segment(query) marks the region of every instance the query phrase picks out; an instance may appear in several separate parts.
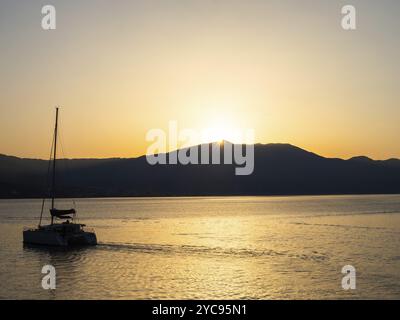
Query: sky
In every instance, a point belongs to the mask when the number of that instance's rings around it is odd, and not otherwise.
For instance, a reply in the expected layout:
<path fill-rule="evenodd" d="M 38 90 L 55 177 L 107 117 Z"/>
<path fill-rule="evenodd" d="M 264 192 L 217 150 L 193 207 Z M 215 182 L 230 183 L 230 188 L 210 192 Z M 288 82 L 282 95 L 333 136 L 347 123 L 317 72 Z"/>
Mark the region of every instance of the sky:
<path fill-rule="evenodd" d="M 61 106 L 60 125 L 63 156 L 73 158 L 135 157 L 145 154 L 151 142 L 146 141 L 146 133 L 155 128 L 167 130 L 170 121 L 177 121 L 179 129 L 217 128 L 218 134 L 209 139 L 230 139 L 233 131 L 254 130 L 256 143 L 289 143 L 327 157 L 349 158 L 353 156 L 364 155 L 377 159 L 400 158 L 400 62 L 400 2 L 396 0 L 371 1 L 367 0 L 336 1 L 332 0 L 140 0 L 89 0 L 77 1 L 45 0 L 1 0 L 0 6 L 0 153 L 31 158 L 49 158 L 55 105 Z M 341 7 L 351 3 L 357 11 L 357 30 L 345 31 L 341 26 Z M 42 30 L 42 5 L 53 4 L 56 9 L 56 30 Z"/>

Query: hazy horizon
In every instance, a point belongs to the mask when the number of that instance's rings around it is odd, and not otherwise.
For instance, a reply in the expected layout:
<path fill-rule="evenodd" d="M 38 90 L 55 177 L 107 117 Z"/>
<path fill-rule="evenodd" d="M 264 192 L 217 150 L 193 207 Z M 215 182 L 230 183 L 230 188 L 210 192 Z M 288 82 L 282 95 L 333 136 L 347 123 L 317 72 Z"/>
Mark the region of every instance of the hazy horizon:
<path fill-rule="evenodd" d="M 312 150 L 308 150 L 298 146 L 288 143 L 273 142 L 263 143 L 256 142 L 254 145 L 286 145 L 296 147 L 301 149 L 307 152 L 313 153 L 325 158 L 337 158 L 341 159 L 346 160 L 357 157 L 367 157 L 375 161 L 378 161 L 394 159 L 400 160 L 400 158 L 394 157 L 379 159 L 371 158 L 365 155 L 361 154 L 355 155 L 348 157 L 344 158 L 338 157 L 329 157 L 322 154 L 317 153 Z M 124 157 L 120 156 L 106 157 L 78 157 L 74 158 L 64 154 L 62 156 L 58 155 L 58 159 L 63 160 L 63 159 L 70 160 L 76 160 L 85 159 L 89 160 L 92 159 L 96 160 L 107 159 L 114 159 L 112 158 L 119 159 L 138 158 L 146 155 L 145 153 L 137 156 L 130 156 Z M 2 153 L 0 150 L 0 156 L 4 156 L 15 157 L 23 159 L 45 160 L 45 161 L 49 160 L 49 157 L 45 158 L 37 157 L 26 157 Z M 207 144 L 219 143 L 219 140 L 214 142 L 210 142 Z M 173 152 L 182 148 L 177 148 L 179 149 L 168 151 L 167 153 Z M 202 144 L 192 145 L 195 146 L 199 146 Z M 230 142 L 229 140 L 225 142 Z"/>
<path fill-rule="evenodd" d="M 344 31 L 341 27 L 341 8 L 347 1 L 252 0 L 247 2 L 232 0 L 151 1 L 122 1 L 88 0 L 83 2 L 54 0 L 50 3 L 57 9 L 57 30 L 44 31 L 41 27 L 43 1 L 17 1 L 5 0 L 0 3 L 0 40 L 4 45 L 0 54 L 1 79 L 0 122 L 0 153 L 19 157 L 47 159 L 50 151 L 54 118 L 54 106 L 61 105 L 60 128 L 65 158 L 88 158 L 137 157 L 145 154 L 150 142 L 145 141 L 146 132 L 154 128 L 166 129 L 170 120 L 177 120 L 180 128 L 200 130 L 205 127 L 220 128 L 219 138 L 230 140 L 232 130 L 254 129 L 256 143 L 288 143 L 323 156 L 346 159 L 361 155 L 376 159 L 400 158 L 399 138 L 400 134 L 400 93 L 397 87 L 400 82 L 400 43 L 398 39 L 400 2 L 389 0 L 381 1 L 355 0 L 350 3 L 357 8 L 357 31 Z"/>

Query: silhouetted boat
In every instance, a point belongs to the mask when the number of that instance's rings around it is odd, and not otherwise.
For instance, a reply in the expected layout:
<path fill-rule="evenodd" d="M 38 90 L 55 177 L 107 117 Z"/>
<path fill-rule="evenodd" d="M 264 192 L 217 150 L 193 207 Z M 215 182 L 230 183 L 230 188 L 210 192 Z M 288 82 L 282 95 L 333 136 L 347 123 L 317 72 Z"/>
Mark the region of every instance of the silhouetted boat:
<path fill-rule="evenodd" d="M 57 138 L 58 124 L 58 108 L 56 108 L 56 117 L 54 134 L 53 157 L 53 162 L 51 192 L 51 210 L 50 208 L 51 221 L 51 225 L 41 225 L 45 198 L 43 201 L 41 214 L 39 224 L 37 228 L 26 228 L 23 232 L 23 242 L 27 244 L 57 246 L 88 245 L 97 245 L 97 238 L 95 232 L 87 230 L 85 224 L 79 224 L 74 222 L 76 215 L 76 210 L 74 209 L 60 210 L 55 208 L 55 197 L 56 175 Z M 58 220 L 67 220 L 59 223 L 54 222 Z"/>

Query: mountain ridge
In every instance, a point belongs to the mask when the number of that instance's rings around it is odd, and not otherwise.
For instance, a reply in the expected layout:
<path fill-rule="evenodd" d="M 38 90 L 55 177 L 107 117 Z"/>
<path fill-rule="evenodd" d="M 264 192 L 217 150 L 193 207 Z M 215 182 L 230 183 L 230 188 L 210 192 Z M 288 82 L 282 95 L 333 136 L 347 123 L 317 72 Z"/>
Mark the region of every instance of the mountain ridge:
<path fill-rule="evenodd" d="M 254 144 L 254 173 L 248 176 L 235 176 L 235 164 L 211 165 L 207 164 L 197 165 L 148 165 L 145 155 L 136 158 L 72 159 L 59 159 L 57 177 L 58 184 L 57 193 L 58 197 L 101 197 L 146 196 L 185 196 L 208 195 L 271 195 L 316 194 L 349 194 L 400 193 L 400 159 L 375 160 L 362 156 L 345 159 L 324 157 L 290 144 L 278 143 Z M 47 180 L 48 160 L 21 158 L 0 154 L 0 198 L 39 198 L 47 194 Z"/>
<path fill-rule="evenodd" d="M 327 159 L 339 159 L 347 161 L 348 160 L 354 160 L 363 159 L 375 161 L 386 161 L 395 160 L 400 161 L 400 158 L 394 158 L 394 157 L 386 159 L 373 159 L 367 156 L 362 155 L 354 156 L 348 159 L 336 157 L 329 157 L 317 154 L 318 153 L 312 152 L 307 150 L 289 143 L 256 143 L 253 147 L 271 147 L 269 148 L 278 147 L 286 147 L 305 152 L 306 153 L 313 154 L 319 157 Z M 145 156 L 146 155 L 142 155 L 135 157 L 119 157 L 93 158 L 94 157 L 84 158 L 79 157 L 77 158 L 62 158 L 59 160 L 112 160 L 133 159 L 137 159 Z M 21 157 L 0 153 L 0 157 L 20 159 L 21 160 L 35 160 L 48 161 L 47 159 L 37 158 Z M 233 145 L 236 145 L 228 141 L 224 140 L 224 143 L 229 143 Z M 201 146 L 201 144 L 195 145 L 192 147 Z M 177 150 L 166 152 L 169 153 L 176 151 Z M 218 143 L 217 141 L 212 143 Z M 205 143 L 208 144 L 213 144 L 211 143 Z"/>

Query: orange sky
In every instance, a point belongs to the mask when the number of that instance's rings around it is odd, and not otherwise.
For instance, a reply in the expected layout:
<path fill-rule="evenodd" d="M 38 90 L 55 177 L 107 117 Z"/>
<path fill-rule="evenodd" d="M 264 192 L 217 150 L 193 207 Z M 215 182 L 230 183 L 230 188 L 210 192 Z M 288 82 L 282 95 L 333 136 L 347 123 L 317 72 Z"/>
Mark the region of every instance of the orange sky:
<path fill-rule="evenodd" d="M 256 142 L 266 143 L 275 142 L 290 143 L 325 156 L 346 158 L 362 154 L 377 159 L 400 157 L 399 139 L 400 133 L 399 118 L 400 42 L 396 34 L 400 24 L 397 14 L 400 4 L 392 1 L 352 1 L 358 11 L 358 30 L 349 32 L 340 28 L 340 1 L 239 1 L 125 1 L 117 2 L 88 0 L 81 4 L 75 1 L 52 1 L 57 10 L 57 30 L 44 32 L 40 27 L 42 1 L 18 2 L 7 0 L 0 3 L 0 41 L 6 45 L 0 52 L 0 153 L 28 157 L 48 158 L 50 147 L 55 105 L 61 105 L 61 131 L 65 157 L 129 157 L 143 155 L 150 143 L 145 140 L 146 133 L 153 128 L 167 129 L 169 121 L 178 121 L 179 127 L 200 130 L 211 127 L 218 128 L 223 138 L 229 139 L 231 129 L 254 129 Z"/>

